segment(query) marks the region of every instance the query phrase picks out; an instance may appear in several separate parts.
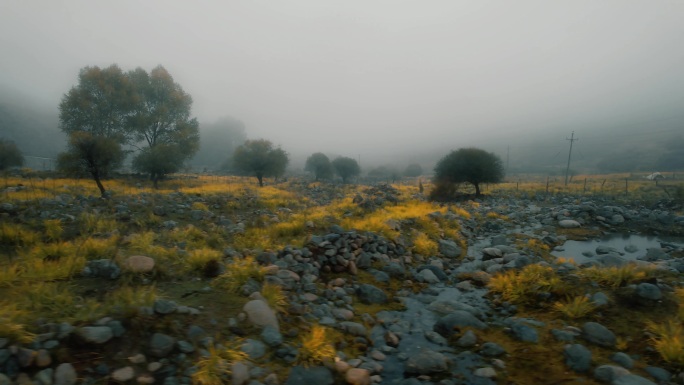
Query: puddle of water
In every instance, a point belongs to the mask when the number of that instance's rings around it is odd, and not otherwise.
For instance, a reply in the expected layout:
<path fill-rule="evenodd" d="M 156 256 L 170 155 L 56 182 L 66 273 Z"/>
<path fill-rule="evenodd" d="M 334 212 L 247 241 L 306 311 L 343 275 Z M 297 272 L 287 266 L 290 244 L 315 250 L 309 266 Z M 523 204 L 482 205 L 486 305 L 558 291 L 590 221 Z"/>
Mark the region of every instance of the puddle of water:
<path fill-rule="evenodd" d="M 578 263 L 590 261 L 592 257 L 588 257 L 582 254 L 587 253 L 596 254 L 596 247 L 601 246 L 612 247 L 622 254 L 622 257 L 628 260 L 635 260 L 639 257 L 644 256 L 649 248 L 661 248 L 661 242 L 667 243 L 682 248 L 684 247 L 684 239 L 678 238 L 663 237 L 627 234 L 613 234 L 601 238 L 584 241 L 576 241 L 570 240 L 565 242 L 562 246 L 562 250 L 555 250 L 550 253 L 558 257 L 572 258 Z"/>

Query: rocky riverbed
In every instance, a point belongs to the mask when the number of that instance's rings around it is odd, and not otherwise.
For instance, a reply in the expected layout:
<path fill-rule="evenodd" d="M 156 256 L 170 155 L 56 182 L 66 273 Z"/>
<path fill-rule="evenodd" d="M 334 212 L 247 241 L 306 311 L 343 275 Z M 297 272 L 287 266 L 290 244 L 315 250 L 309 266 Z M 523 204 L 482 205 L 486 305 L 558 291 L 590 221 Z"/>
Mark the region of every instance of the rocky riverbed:
<path fill-rule="evenodd" d="M 584 197 L 558 196 L 545 199 L 488 197 L 467 207 L 472 215 L 468 220 L 449 211 L 429 214 L 432 219 L 458 222 L 460 239 L 441 238 L 435 255 L 413 254 L 406 242 L 331 224 L 325 228 L 312 228 L 304 246 L 267 251 L 224 249 L 225 263 L 254 254 L 258 263 L 267 269 L 263 282 L 252 280 L 240 288 L 241 306 L 225 314 L 213 312 L 210 304 L 192 305 L 193 297 L 219 298 L 223 295 L 211 285 L 211 278 L 189 278 L 190 282 L 171 283 L 183 289 L 175 298 L 157 299 L 152 306 L 136 309 L 135 320 L 104 317 L 88 325 L 35 321 L 40 332 L 32 342 L 21 343 L 0 337 L 0 384 L 64 385 L 105 383 L 190 384 L 198 358 L 222 347 L 216 335 L 228 335 L 249 358 L 230 362 L 229 384 L 280 384 L 525 384 L 598 383 L 621 384 L 684 384 L 682 366 L 662 360 L 652 348 L 639 315 L 663 317 L 677 312 L 673 292 L 684 285 L 684 251 L 680 243 L 668 243 L 649 250 L 634 250 L 636 262 L 625 259 L 622 250 L 601 249 L 580 265 L 558 260 L 548 252 L 568 239 L 588 239 L 614 233 L 640 232 L 683 235 L 684 217 L 665 205 L 646 207 Z M 591 281 L 576 288 L 599 309 L 591 315 L 571 320 L 551 311 L 547 305 L 564 298 L 545 292 L 524 305 L 504 300 L 487 286 L 494 275 L 535 265 L 547 266 L 565 280 L 576 283 L 579 270 L 595 267 L 623 267 L 633 262 L 659 273 L 610 289 Z M 100 205 L 94 198 L 64 196 L 42 201 L 39 206 L 3 203 L 0 207 L 4 220 L 26 220 L 31 217 L 73 219 L 86 207 Z M 132 270 L 154 283 L 155 259 L 144 256 L 129 256 L 125 260 L 91 259 L 78 279 L 116 282 Z M 197 197 L 174 193 L 166 201 L 154 203 L 155 216 L 182 209 L 188 221 L 211 223 L 238 234 L 249 224 L 248 214 L 236 219 L 190 208 Z M 304 367 L 298 359 L 300 336 L 315 324 L 336 330 L 334 360 Z M 354 200 L 368 210 L 401 203 L 389 188 L 380 188 Z M 265 282 L 282 287 L 287 295 L 287 308 L 280 313 L 268 305 L 259 292 Z M 108 203 L 119 220 L 130 217 L 145 203 L 139 198 Z M 314 201 L 326 201 L 326 190 L 307 191 Z M 181 224 L 168 218 L 158 228 L 173 228 Z M 393 221 L 397 229 L 410 229 L 410 221 Z"/>

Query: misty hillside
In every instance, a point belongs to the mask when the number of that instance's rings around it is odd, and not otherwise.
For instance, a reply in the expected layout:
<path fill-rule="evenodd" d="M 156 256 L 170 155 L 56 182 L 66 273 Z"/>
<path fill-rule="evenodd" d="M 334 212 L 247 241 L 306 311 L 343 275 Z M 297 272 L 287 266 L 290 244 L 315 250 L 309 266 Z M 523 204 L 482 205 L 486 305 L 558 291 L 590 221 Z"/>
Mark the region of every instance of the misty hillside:
<path fill-rule="evenodd" d="M 51 161 L 63 148 L 65 144 L 65 137 L 58 129 L 58 111 L 56 105 L 51 109 L 33 101 L 13 94 L 9 91 L 2 89 L 0 93 L 0 137 L 14 141 L 25 156 L 25 166 L 37 169 L 42 169 L 44 164 L 48 167 L 52 167 Z"/>
<path fill-rule="evenodd" d="M 246 139 L 245 126 L 243 122 L 232 117 L 224 117 L 212 123 L 204 124 L 200 123 L 200 149 L 189 163 L 193 168 L 199 171 L 216 171 L 221 169 L 225 169 L 236 147 L 242 144 Z"/>

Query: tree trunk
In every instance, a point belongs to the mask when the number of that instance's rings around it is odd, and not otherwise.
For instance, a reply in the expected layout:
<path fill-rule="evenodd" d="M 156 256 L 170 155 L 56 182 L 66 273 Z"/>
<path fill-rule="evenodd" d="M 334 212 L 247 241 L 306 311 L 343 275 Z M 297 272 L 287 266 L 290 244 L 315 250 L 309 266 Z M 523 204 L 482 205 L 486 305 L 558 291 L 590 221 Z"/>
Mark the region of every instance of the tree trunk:
<path fill-rule="evenodd" d="M 257 174 L 256 176 L 258 180 L 260 188 L 261 187 L 263 187 L 263 175 Z"/>
<path fill-rule="evenodd" d="M 92 173 L 93 178 L 95 181 L 97 186 L 100 191 L 102 199 L 103 198 L 105 198 L 105 189 L 100 179 L 99 175 L 100 174 L 96 171 Z"/>
<path fill-rule="evenodd" d="M 474 183 L 475 188 L 476 190 L 476 194 L 474 195 L 478 196 L 481 196 L 481 192 L 480 190 L 479 183 Z"/>
<path fill-rule="evenodd" d="M 153 186 L 155 190 L 158 190 L 158 184 L 159 176 L 156 174 L 154 174 L 153 181 Z"/>

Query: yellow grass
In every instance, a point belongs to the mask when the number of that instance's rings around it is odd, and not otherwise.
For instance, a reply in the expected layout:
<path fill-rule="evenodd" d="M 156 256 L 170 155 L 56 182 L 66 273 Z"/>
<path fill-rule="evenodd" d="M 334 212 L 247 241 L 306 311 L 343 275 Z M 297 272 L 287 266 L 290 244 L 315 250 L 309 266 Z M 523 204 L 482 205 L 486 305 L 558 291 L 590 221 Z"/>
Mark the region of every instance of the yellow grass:
<path fill-rule="evenodd" d="M 13 292 L 17 297 L 13 300 L 17 305 L 17 307 L 25 311 L 30 315 L 30 319 L 38 319 L 43 318 L 57 322 L 66 321 L 70 322 L 78 304 L 77 296 L 72 291 L 68 285 L 60 282 L 54 282 L 34 281 L 15 288 Z"/>
<path fill-rule="evenodd" d="M 678 306 L 678 316 L 681 321 L 684 322 L 684 288 L 679 288 L 675 290 L 675 298 L 677 302 Z"/>
<path fill-rule="evenodd" d="M 565 290 L 563 286 L 563 282 L 551 267 L 547 267 L 536 264 L 525 266 L 522 270 L 515 271 L 515 270 L 500 273 L 492 277 L 488 284 L 491 291 L 500 294 L 503 300 L 515 303 L 531 303 L 536 301 L 537 294 L 545 292 L 556 293 L 561 293 Z"/>
<path fill-rule="evenodd" d="M 264 298 L 271 308 L 280 313 L 287 313 L 288 304 L 288 300 L 281 286 L 273 284 L 266 282 L 262 287 L 261 293 Z"/>
<path fill-rule="evenodd" d="M 436 242 L 428 237 L 425 233 L 421 232 L 415 232 L 416 236 L 413 240 L 413 252 L 425 256 L 432 256 L 437 254 L 438 250 L 438 246 Z"/>
<path fill-rule="evenodd" d="M 51 241 L 55 241 L 60 239 L 63 233 L 63 229 L 61 224 L 61 220 L 57 219 L 51 220 L 44 220 L 43 222 L 44 232 L 47 239 Z"/>
<path fill-rule="evenodd" d="M 392 206 L 386 206 L 380 209 L 370 213 L 365 213 L 361 216 L 352 216 L 342 219 L 341 226 L 345 228 L 354 229 L 362 231 L 369 231 L 381 233 L 384 236 L 391 239 L 397 236 L 398 232 L 391 227 L 387 222 L 394 221 L 400 221 L 408 219 L 422 219 L 431 213 L 436 212 L 445 213 L 447 209 L 428 202 L 414 200 L 404 202 L 400 205 Z"/>
<path fill-rule="evenodd" d="M 78 254 L 84 256 L 87 260 L 100 259 L 107 259 L 114 258 L 117 252 L 119 237 L 117 236 L 112 236 L 107 238 L 95 238 L 91 237 L 87 238 L 79 243 L 77 249 Z"/>
<path fill-rule="evenodd" d="M 243 352 L 237 344 L 227 344 L 228 348 L 218 349 L 212 345 L 208 347 L 208 354 L 202 356 L 196 363 L 197 370 L 192 375 L 192 383 L 196 385 L 220 385 L 229 383 L 229 375 L 231 372 L 231 366 L 234 362 L 248 360 L 247 354 Z"/>
<path fill-rule="evenodd" d="M 204 203 L 200 202 L 194 202 L 191 206 L 192 209 L 195 210 L 207 211 L 209 210 L 208 206 Z"/>
<path fill-rule="evenodd" d="M 332 345 L 331 339 L 329 338 L 325 327 L 318 325 L 313 325 L 309 333 L 302 336 L 298 357 L 298 362 L 306 366 L 318 364 L 325 361 L 331 361 L 334 359 L 336 352 Z"/>
<path fill-rule="evenodd" d="M 552 308 L 557 311 L 572 319 L 580 318 L 584 317 L 594 311 L 596 307 L 586 296 L 577 296 L 566 302 L 556 302 Z"/>
<path fill-rule="evenodd" d="M 214 280 L 212 284 L 218 288 L 234 292 L 237 292 L 250 279 L 254 279 L 258 281 L 262 281 L 265 274 L 264 268 L 260 266 L 254 258 L 250 256 L 243 259 L 236 259 L 231 263 L 226 266 L 226 271 Z"/>
<path fill-rule="evenodd" d="M 661 323 L 657 323 L 649 320 L 646 325 L 647 330 L 655 335 L 651 340 L 654 347 L 665 361 L 682 366 L 684 366 L 684 328 L 681 320 L 671 319 Z"/>
<path fill-rule="evenodd" d="M 0 244 L 4 246 L 16 247 L 27 246 L 31 246 L 38 242 L 40 238 L 40 234 L 27 229 L 20 225 L 3 222 L 0 225 Z"/>
<path fill-rule="evenodd" d="M 25 322 L 29 319 L 27 312 L 17 308 L 16 304 L 4 301 L 0 302 L 0 338 L 8 338 L 11 342 L 30 343 L 36 336 L 26 330 Z"/>
<path fill-rule="evenodd" d="M 66 320 L 73 323 L 86 323 L 94 321 L 106 316 L 117 316 L 128 318 L 138 315 L 141 307 L 152 307 L 157 297 L 155 286 L 134 287 L 128 286 L 124 286 L 106 294 L 103 299 L 95 298 L 87 298 L 81 301 L 76 302 L 69 310 Z"/>
<path fill-rule="evenodd" d="M 633 264 L 629 264 L 619 267 L 608 267 L 606 268 L 592 267 L 581 270 L 579 274 L 586 279 L 596 282 L 600 285 L 615 288 L 647 277 L 653 273 L 653 269 L 644 267 L 639 267 Z"/>
<path fill-rule="evenodd" d="M 200 270 L 204 268 L 210 261 L 220 261 L 223 255 L 220 251 L 208 248 L 201 248 L 199 249 L 194 249 L 189 252 L 185 260 L 186 265 L 188 270 Z"/>

